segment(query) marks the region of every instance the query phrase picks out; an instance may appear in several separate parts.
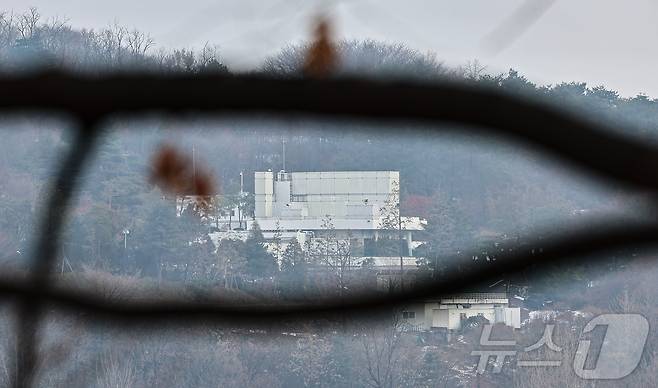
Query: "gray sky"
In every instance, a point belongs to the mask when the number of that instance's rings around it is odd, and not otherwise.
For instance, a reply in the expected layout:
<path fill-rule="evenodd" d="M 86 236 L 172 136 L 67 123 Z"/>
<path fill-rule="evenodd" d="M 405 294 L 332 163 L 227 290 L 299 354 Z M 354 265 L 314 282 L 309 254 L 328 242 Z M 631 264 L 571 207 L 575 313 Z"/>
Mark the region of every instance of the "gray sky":
<path fill-rule="evenodd" d="M 493 73 L 514 67 L 534 82 L 551 83 L 562 81 L 581 80 L 593 85 L 603 84 L 627 96 L 644 93 L 654 97 L 658 96 L 658 45 L 658 0 L 609 1 L 605 0 L 557 0 L 536 23 L 505 49 L 494 54 L 487 48 L 485 38 L 522 4 L 523 0 L 404 0 L 354 0 L 332 1 L 292 0 L 255 1 L 251 0 L 122 0 L 104 1 L 82 0 L 0 0 L 0 9 L 21 12 L 30 6 L 37 6 L 44 17 L 66 17 L 74 27 L 100 28 L 114 22 L 150 33 L 160 47 L 200 47 L 206 42 L 218 45 L 226 62 L 235 69 L 256 67 L 263 58 L 289 43 L 299 42 L 308 36 L 313 17 L 321 11 L 327 12 L 335 24 L 336 38 L 370 38 L 393 42 L 402 42 L 415 49 L 433 52 L 448 65 L 460 65 L 477 58 Z"/>

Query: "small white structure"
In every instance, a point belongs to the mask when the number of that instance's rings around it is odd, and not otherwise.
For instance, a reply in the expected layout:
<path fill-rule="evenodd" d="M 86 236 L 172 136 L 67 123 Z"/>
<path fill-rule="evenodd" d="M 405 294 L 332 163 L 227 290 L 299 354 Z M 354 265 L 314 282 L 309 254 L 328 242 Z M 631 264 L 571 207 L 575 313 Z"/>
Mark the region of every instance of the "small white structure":
<path fill-rule="evenodd" d="M 444 297 L 437 300 L 432 300 L 421 302 L 407 306 L 402 312 L 402 319 L 405 325 L 412 330 L 423 331 L 430 330 L 434 328 L 443 328 L 451 330 L 459 330 L 466 319 L 473 317 L 480 316 L 488 320 L 491 324 L 501 323 L 516 329 L 521 328 L 520 307 L 509 307 L 509 300 L 506 293 L 492 292 L 490 293 L 466 293 Z"/>

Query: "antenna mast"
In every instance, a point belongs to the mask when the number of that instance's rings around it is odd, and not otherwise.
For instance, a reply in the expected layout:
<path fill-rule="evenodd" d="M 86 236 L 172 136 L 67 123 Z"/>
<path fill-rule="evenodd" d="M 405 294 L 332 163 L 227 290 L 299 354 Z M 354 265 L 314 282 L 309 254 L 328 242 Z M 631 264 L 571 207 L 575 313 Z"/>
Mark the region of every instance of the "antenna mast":
<path fill-rule="evenodd" d="M 286 138 L 282 137 L 282 157 L 283 171 L 286 171 L 286 162 L 285 145 L 285 139 Z"/>

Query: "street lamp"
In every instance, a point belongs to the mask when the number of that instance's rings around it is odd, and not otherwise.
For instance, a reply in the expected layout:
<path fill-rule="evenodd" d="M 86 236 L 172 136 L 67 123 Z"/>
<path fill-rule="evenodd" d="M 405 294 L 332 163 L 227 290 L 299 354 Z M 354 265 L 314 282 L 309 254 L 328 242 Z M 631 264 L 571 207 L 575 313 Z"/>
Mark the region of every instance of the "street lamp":
<path fill-rule="evenodd" d="M 126 228 L 124 228 L 122 232 L 122 233 L 124 236 L 124 250 L 127 250 L 127 237 L 130 233 L 130 230 Z"/>

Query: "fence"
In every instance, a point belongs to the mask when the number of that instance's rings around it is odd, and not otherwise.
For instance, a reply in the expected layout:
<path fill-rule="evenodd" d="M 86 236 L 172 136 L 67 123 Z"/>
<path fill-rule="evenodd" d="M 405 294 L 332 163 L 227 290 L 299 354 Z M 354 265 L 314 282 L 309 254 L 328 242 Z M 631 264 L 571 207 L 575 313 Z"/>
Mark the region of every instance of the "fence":
<path fill-rule="evenodd" d="M 351 79 L 276 79 L 252 75 L 238 76 L 203 75 L 195 76 L 161 76 L 149 74 L 109 75 L 98 78 L 88 78 L 60 73 L 50 73 L 32 76 L 0 79 L 0 112 L 37 112 L 70 114 L 78 120 L 73 145 L 61 161 L 40 221 L 32 274 L 26 279 L 0 278 L 0 296 L 18 300 L 17 327 L 18 355 L 14 386 L 31 387 L 38 359 L 36 348 L 40 322 L 46 305 L 66 309 L 87 311 L 95 319 L 125 323 L 157 323 L 164 318 L 180 325 L 227 319 L 243 324 L 286 316 L 311 317 L 316 313 L 331 311 L 357 312 L 455 292 L 471 284 L 498 280 L 499 276 L 549 264 L 576 264 L 591 254 L 621 247 L 657 247 L 658 224 L 625 224 L 615 223 L 566 231 L 551 240 L 542 240 L 542 253 L 519 249 L 498 257 L 496 267 L 472 269 L 466 279 L 449 275 L 439 283 L 423 284 L 393 295 L 365 295 L 359 298 L 306 305 L 259 305 L 247 307 L 204 303 L 190 303 L 177 299 L 142 301 L 107 302 L 101 296 L 82 291 L 69 291 L 53 287 L 49 278 L 54 266 L 62 228 L 62 222 L 78 180 L 103 133 L 103 121 L 112 114 L 137 115 L 154 112 L 185 117 L 198 114 L 216 115 L 260 113 L 361 119 L 376 122 L 460 123 L 468 126 L 437 127 L 437 131 L 473 131 L 514 141 L 555 157 L 586 173 L 618 186 L 652 192 L 658 190 L 658 174 L 651 174 L 658 165 L 658 148 L 529 100 L 475 87 L 453 83 L 427 84 Z"/>

